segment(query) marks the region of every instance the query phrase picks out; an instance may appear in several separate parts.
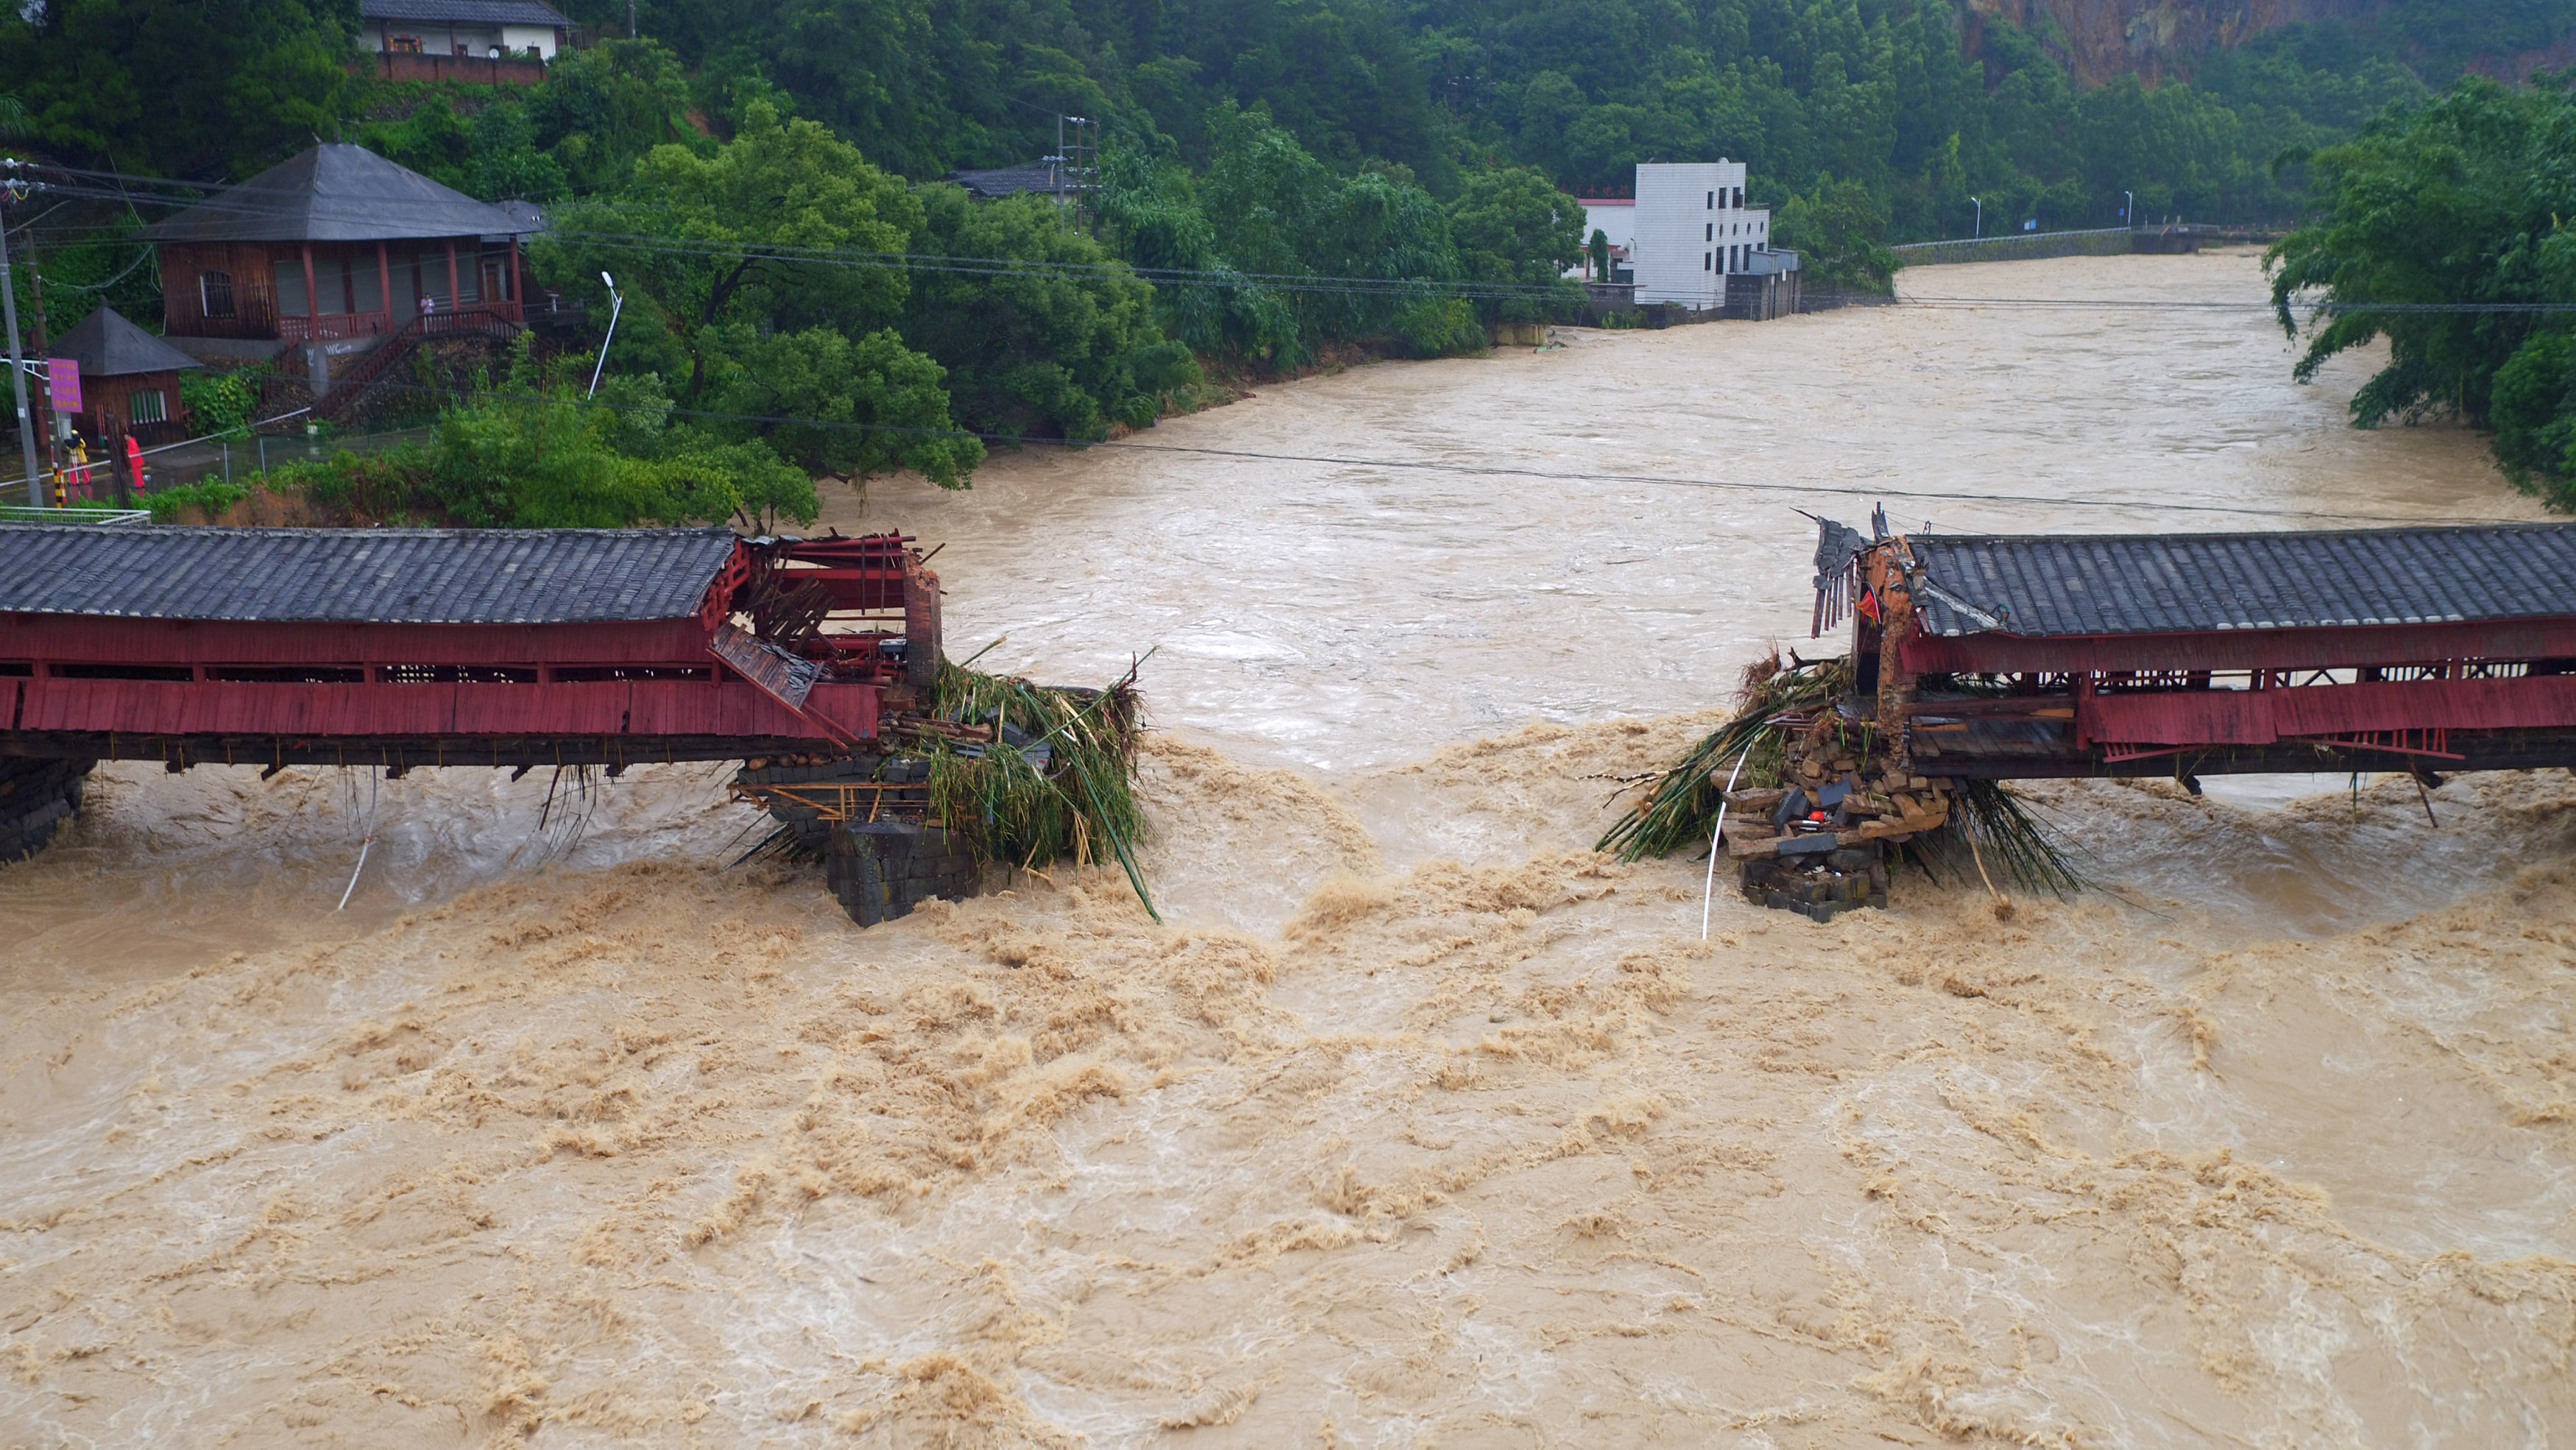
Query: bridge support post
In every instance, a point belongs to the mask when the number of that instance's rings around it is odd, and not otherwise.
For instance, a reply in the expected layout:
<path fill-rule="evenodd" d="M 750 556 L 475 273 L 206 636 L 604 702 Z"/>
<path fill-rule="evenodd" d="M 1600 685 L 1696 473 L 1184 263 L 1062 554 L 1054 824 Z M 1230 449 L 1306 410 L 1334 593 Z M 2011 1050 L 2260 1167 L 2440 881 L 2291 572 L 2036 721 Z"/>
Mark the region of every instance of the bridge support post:
<path fill-rule="evenodd" d="M 908 915 L 919 903 L 935 898 L 958 900 L 976 894 L 978 869 L 963 840 L 942 828 L 899 822 L 847 822 L 833 827 L 827 849 L 827 883 L 852 919 L 863 927 Z"/>
<path fill-rule="evenodd" d="M 40 850 L 82 806 L 87 776 L 96 762 L 82 759 L 22 758 L 0 758 L 0 862 L 15 860 Z"/>

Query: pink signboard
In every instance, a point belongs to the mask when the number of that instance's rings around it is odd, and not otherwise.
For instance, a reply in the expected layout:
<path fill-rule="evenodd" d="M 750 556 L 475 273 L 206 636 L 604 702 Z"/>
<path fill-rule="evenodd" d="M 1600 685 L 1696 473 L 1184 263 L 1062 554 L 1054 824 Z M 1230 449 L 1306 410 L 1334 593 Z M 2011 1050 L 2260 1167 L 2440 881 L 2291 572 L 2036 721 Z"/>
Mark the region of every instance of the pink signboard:
<path fill-rule="evenodd" d="M 76 360 L 54 357 L 47 362 L 49 395 L 52 407 L 58 412 L 77 413 L 83 411 L 83 406 L 79 366 Z"/>

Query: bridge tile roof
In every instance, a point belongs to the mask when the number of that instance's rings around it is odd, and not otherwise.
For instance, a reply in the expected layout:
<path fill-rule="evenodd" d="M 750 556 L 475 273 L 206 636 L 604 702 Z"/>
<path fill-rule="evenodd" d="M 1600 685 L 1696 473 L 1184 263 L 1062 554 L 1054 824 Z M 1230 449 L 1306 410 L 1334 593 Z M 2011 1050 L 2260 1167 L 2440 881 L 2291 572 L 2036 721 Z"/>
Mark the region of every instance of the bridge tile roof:
<path fill-rule="evenodd" d="M 1932 588 L 1918 591 L 1918 607 L 1928 632 L 1950 636 L 1998 631 L 2024 636 L 2082 636 L 2498 620 L 2576 615 L 2576 524 L 2535 524 L 2239 534 L 2055 536 L 1917 536 L 1910 540 Z"/>
<path fill-rule="evenodd" d="M 722 529 L 549 530 L 318 529 L 0 524 L 0 612 L 197 620 L 419 624 L 542 624 L 677 619 L 693 615 L 736 547 L 736 535 Z"/>

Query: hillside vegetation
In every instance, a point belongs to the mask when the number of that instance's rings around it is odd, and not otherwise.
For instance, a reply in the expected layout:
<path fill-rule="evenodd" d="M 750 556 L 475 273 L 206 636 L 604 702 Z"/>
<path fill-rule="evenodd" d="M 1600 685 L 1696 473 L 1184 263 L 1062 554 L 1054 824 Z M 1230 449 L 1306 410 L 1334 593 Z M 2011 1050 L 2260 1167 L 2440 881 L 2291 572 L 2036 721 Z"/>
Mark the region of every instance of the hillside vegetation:
<path fill-rule="evenodd" d="M 85 166 L 211 182 L 248 175 L 323 136 L 355 140 L 473 195 L 549 203 L 558 233 L 536 251 L 540 275 L 606 326 L 602 270 L 624 278 L 630 304 L 608 367 L 629 440 L 683 430 L 684 455 L 751 446 L 805 469 L 864 474 L 898 466 L 962 484 L 994 441 L 1099 437 L 1193 403 L 1209 372 L 1271 374 L 1353 351 L 1426 356 L 1479 349 L 1491 322 L 1556 314 L 1586 240 L 1573 196 L 1622 188 L 1639 161 L 1739 158 L 1815 284 L 1884 286 L 1889 242 L 1991 231 L 2119 226 L 2125 214 L 2288 225 L 2341 200 L 2376 149 L 2443 107 L 2541 103 L 2557 91 L 2454 88 L 2466 69 L 2513 70 L 2569 48 L 2576 0 L 1537 0 L 639 0 L 642 38 L 624 39 L 625 0 L 562 0 L 591 32 L 533 88 L 389 85 L 349 73 L 356 0 L 45 0 L 0 17 L 0 120 L 28 150 Z M 1040 197 L 981 204 L 935 182 L 949 170 L 1020 163 L 1054 149 L 1066 115 L 1097 122 L 1101 184 L 1077 223 Z M 119 236 L 140 222 L 132 208 L 79 236 L 39 237 L 59 326 L 100 298 L 150 320 L 154 283 Z M 2447 396 L 2482 417 L 2488 396 L 2472 381 Z M 890 264 L 893 256 L 978 259 L 978 266 Z M 2323 280 L 2313 251 L 2295 276 Z"/>

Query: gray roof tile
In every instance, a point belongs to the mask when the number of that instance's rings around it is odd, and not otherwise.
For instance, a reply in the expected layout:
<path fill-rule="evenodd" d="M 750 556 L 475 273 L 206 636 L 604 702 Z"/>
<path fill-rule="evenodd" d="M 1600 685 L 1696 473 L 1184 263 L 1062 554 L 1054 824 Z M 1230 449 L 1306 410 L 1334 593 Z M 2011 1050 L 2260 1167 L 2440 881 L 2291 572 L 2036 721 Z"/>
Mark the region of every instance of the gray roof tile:
<path fill-rule="evenodd" d="M 737 536 L 723 529 L 583 530 L 476 530 L 111 527 L 0 524 L 0 612 L 207 620 L 467 624 L 632 621 L 684 618 L 696 612 L 711 582 L 733 553 Z"/>
<path fill-rule="evenodd" d="M 325 142 L 196 205 L 144 228 L 137 237 L 153 242 L 358 241 L 505 235 L 524 229 L 524 218 L 506 209 L 478 201 L 353 144 Z"/>
<path fill-rule="evenodd" d="M 110 307 L 100 306 L 46 349 L 48 356 L 75 359 L 84 378 L 132 375 L 201 368 L 202 364 L 139 327 Z"/>
<path fill-rule="evenodd" d="M 568 27 L 573 23 L 557 10 L 536 0 L 362 0 L 362 18 L 372 21 L 507 24 Z"/>
<path fill-rule="evenodd" d="M 1918 536 L 1910 540 L 1934 585 L 2001 619 L 2007 632 L 2029 636 L 2194 632 L 2245 628 L 2576 616 L 2576 524 L 2534 524 L 2216 535 L 2058 536 Z M 1984 627 L 1927 592 L 1920 603 L 1927 629 L 1944 636 L 1980 632 Z"/>

